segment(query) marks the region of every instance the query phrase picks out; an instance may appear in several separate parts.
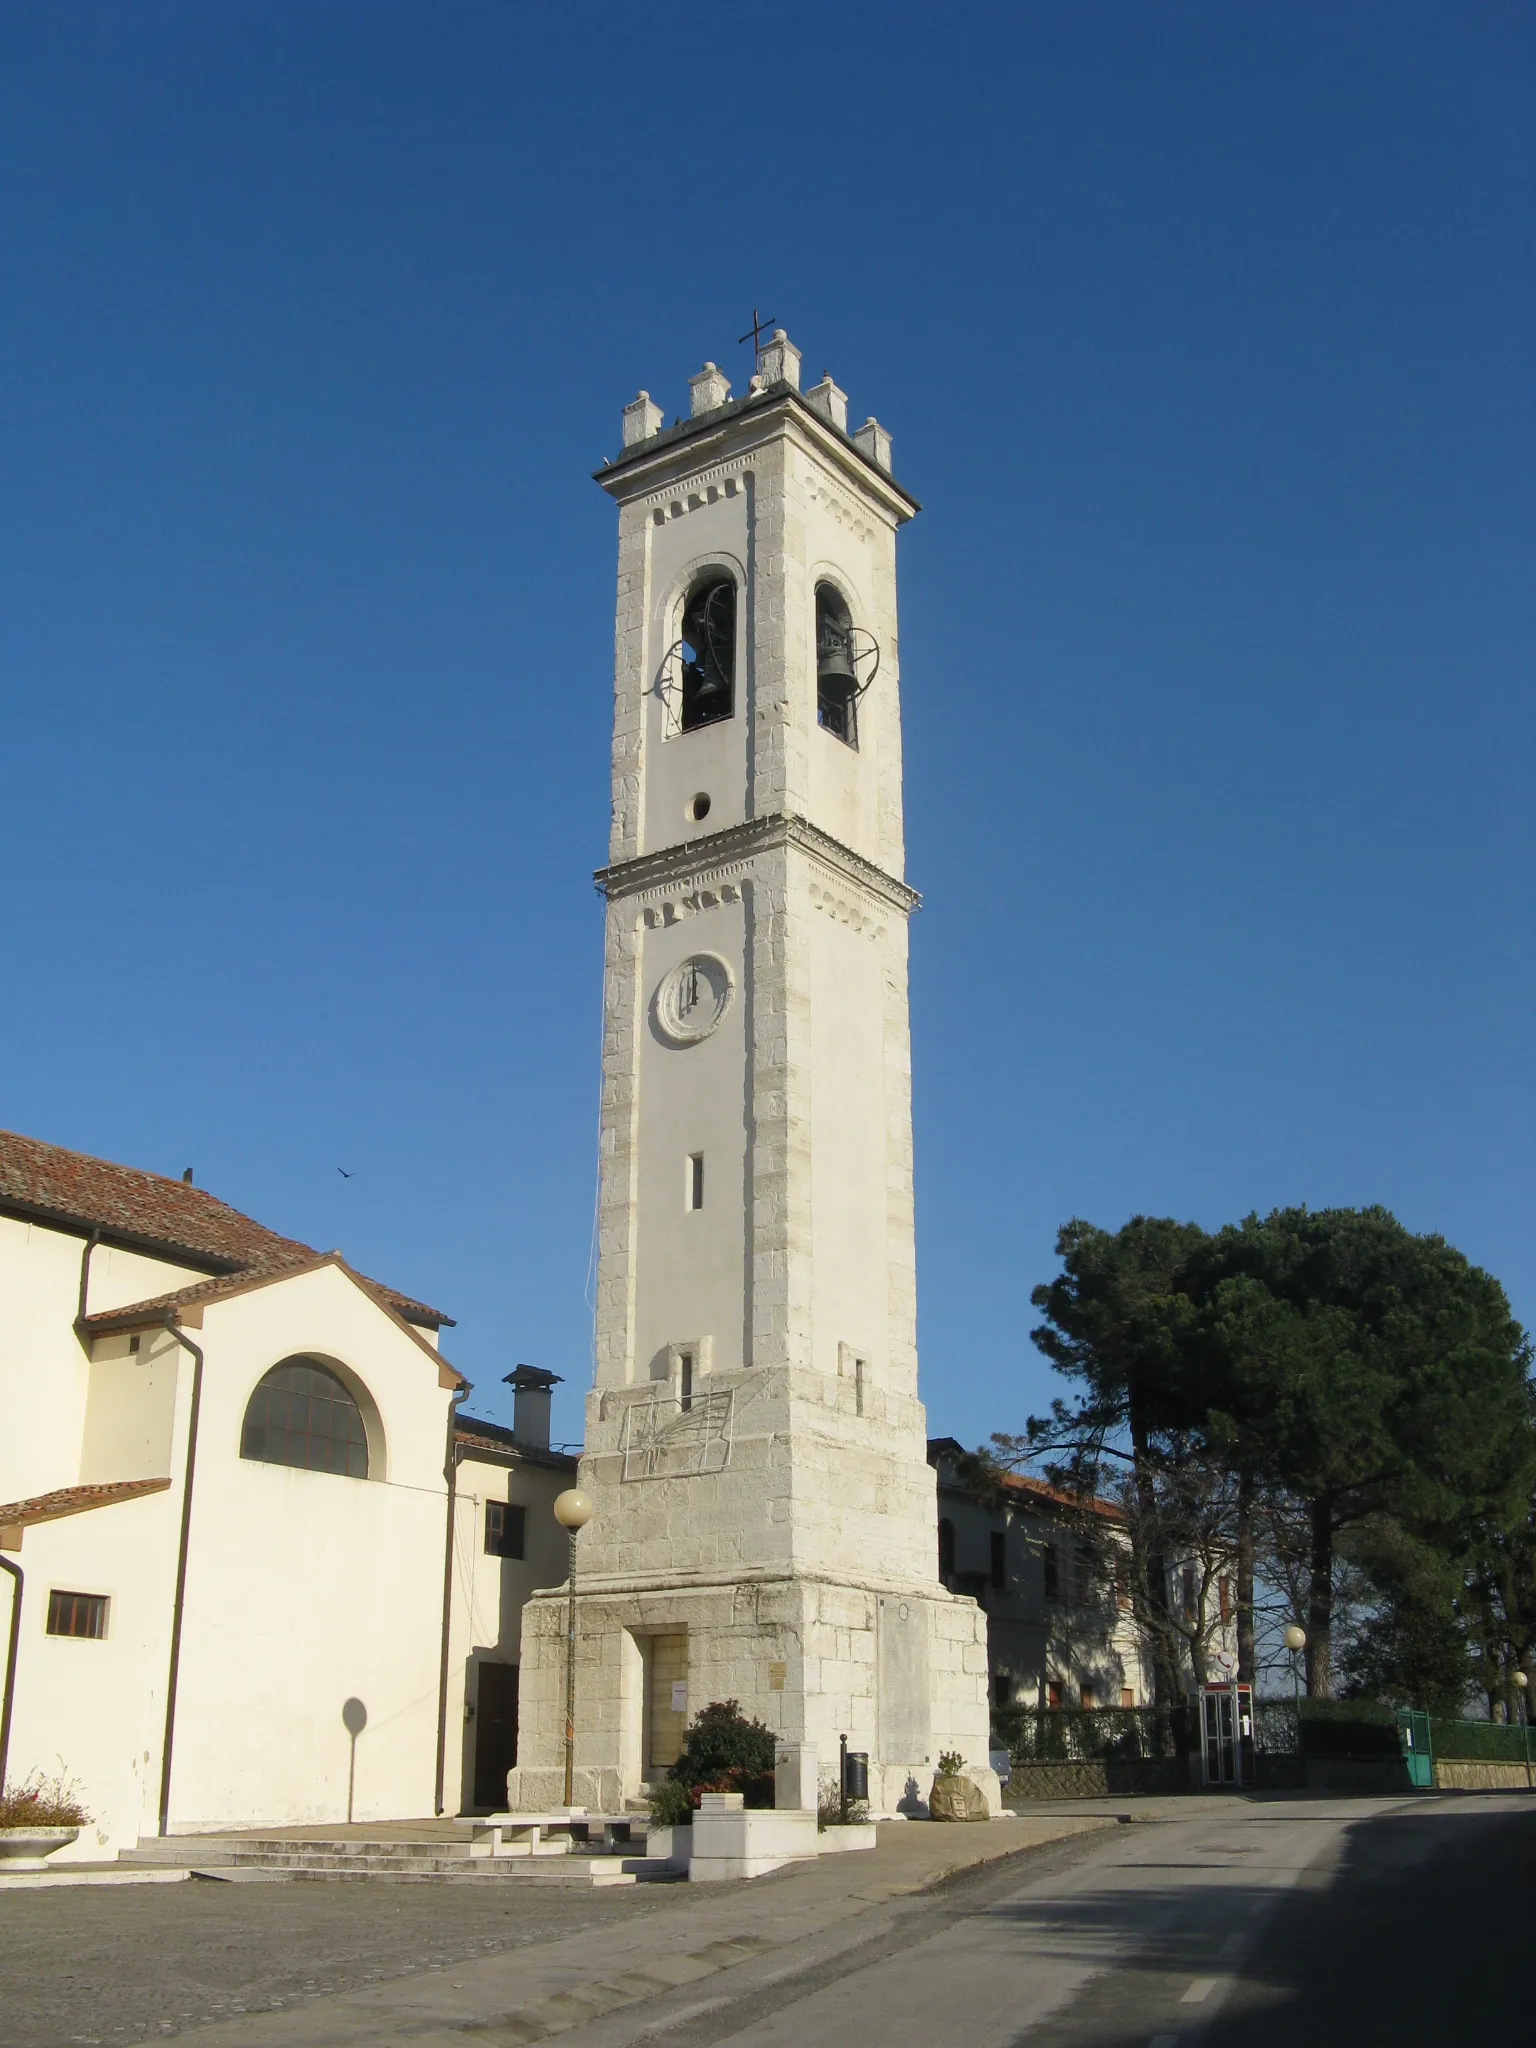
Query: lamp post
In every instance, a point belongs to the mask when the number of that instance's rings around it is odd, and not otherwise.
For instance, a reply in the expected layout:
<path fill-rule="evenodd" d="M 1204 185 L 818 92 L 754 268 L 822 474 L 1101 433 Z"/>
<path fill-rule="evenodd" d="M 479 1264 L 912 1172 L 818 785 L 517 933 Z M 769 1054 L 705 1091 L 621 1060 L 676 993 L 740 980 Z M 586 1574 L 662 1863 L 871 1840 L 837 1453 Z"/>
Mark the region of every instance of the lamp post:
<path fill-rule="evenodd" d="M 569 1589 L 566 1658 L 566 1703 L 564 1769 L 564 1804 L 568 1810 L 573 1804 L 575 1674 L 576 1612 L 576 1548 L 579 1531 L 591 1520 L 594 1510 L 591 1498 L 578 1488 L 564 1490 L 553 1503 L 554 1518 L 568 1531 L 569 1547 L 568 1582 Z"/>
<path fill-rule="evenodd" d="M 1513 1674 L 1519 1706 L 1522 1727 L 1525 1770 L 1528 1790 L 1532 1788 L 1532 1769 L 1529 1740 L 1529 1724 L 1527 1698 L 1529 1678 L 1525 1670 L 1517 1667 Z"/>
<path fill-rule="evenodd" d="M 1290 1655 L 1293 1680 L 1293 1693 L 1299 1724 L 1299 1681 L 1297 1661 L 1298 1654 L 1305 1649 L 1307 1638 L 1305 1630 L 1297 1624 L 1293 1623 L 1286 1627 L 1283 1633 L 1283 1642 Z"/>

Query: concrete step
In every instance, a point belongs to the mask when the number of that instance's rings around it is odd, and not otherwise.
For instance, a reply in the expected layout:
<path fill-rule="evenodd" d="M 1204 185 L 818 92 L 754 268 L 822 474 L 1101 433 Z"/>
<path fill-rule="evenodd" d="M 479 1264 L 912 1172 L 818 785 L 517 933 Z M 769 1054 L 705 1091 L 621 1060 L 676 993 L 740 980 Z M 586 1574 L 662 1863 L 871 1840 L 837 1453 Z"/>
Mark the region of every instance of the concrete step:
<path fill-rule="evenodd" d="M 232 1881 L 332 1880 L 347 1881 L 514 1883 L 593 1888 L 676 1879 L 665 1858 L 568 1850 L 562 1841 L 544 1845 L 532 1856 L 526 1851 L 495 1857 L 471 1853 L 469 1844 L 449 1840 L 321 1839 L 276 1836 L 156 1838 L 120 1855 L 120 1863 L 165 1866 L 175 1864 L 208 1877 L 226 1876 Z"/>

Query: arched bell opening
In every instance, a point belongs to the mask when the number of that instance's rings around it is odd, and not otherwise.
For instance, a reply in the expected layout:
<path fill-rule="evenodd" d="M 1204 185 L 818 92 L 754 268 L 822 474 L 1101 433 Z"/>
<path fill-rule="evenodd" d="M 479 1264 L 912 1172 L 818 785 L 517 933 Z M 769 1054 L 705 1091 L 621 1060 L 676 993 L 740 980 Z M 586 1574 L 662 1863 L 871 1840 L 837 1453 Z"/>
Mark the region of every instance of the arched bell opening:
<path fill-rule="evenodd" d="M 733 579 L 717 572 L 696 583 L 685 602 L 679 648 L 681 675 L 680 731 L 686 732 L 733 716 L 736 636 L 736 589 Z"/>
<path fill-rule="evenodd" d="M 816 586 L 817 716 L 819 726 L 851 747 L 857 748 L 857 702 L 861 689 L 856 669 L 855 630 L 847 603 L 833 584 L 823 581 Z"/>

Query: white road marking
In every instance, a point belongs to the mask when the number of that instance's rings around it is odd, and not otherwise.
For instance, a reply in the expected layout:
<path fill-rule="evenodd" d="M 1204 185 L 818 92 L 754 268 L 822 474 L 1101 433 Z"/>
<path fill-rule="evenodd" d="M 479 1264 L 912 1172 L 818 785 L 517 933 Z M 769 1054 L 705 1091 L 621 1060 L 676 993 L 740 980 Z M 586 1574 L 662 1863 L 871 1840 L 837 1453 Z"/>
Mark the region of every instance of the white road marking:
<path fill-rule="evenodd" d="M 1200 1977 L 1194 1979 L 1182 1997 L 1180 2003 L 1195 2004 L 1204 2003 L 1223 1980 L 1216 1977 Z"/>

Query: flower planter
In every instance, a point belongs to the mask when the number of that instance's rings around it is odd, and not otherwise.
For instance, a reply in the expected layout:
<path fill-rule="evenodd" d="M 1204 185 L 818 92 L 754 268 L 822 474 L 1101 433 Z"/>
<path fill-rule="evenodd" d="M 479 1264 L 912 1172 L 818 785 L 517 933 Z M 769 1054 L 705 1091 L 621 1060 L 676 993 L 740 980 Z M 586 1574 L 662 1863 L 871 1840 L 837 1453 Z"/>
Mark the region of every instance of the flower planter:
<path fill-rule="evenodd" d="M 77 1825 L 56 1825 L 48 1826 L 0 1827 L 0 1879 L 9 1874 L 44 1870 L 48 1856 L 76 1840 L 80 1831 Z"/>

